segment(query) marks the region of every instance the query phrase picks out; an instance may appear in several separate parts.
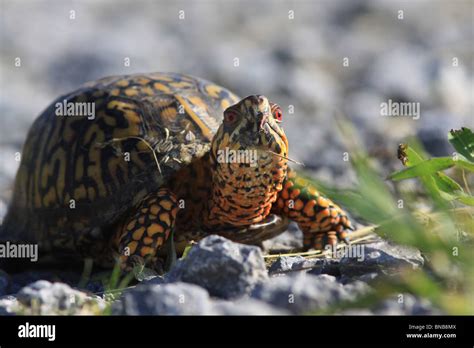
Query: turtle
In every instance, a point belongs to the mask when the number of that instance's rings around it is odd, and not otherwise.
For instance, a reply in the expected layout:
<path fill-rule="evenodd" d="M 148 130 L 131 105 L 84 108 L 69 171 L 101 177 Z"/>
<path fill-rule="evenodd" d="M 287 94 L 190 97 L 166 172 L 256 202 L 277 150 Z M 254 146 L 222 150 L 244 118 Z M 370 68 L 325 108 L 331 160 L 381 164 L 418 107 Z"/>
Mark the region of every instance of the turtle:
<path fill-rule="evenodd" d="M 345 211 L 289 166 L 288 141 L 282 126 L 283 109 L 263 95 L 250 95 L 242 99 L 229 90 L 207 80 L 179 73 L 150 73 L 108 77 L 84 84 L 76 90 L 58 98 L 34 121 L 27 135 L 6 216 L 0 230 L 0 240 L 21 243 L 37 243 L 41 259 L 60 264 L 91 258 L 99 267 L 109 267 L 118 263 L 124 272 L 139 264 L 155 269 L 173 255 L 181 255 L 187 245 L 211 234 L 217 234 L 239 243 L 261 245 L 262 241 L 283 232 L 291 221 L 296 222 L 303 233 L 304 249 L 318 249 L 344 241 L 349 244 L 349 233 L 353 228 Z"/>

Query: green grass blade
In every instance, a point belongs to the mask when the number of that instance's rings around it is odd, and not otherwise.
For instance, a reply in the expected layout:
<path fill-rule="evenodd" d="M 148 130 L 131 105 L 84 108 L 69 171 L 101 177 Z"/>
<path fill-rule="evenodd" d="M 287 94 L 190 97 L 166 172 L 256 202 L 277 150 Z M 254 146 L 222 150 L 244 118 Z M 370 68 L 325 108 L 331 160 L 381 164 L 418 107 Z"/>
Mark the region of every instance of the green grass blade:
<path fill-rule="evenodd" d="M 459 130 L 451 130 L 448 134 L 448 138 L 449 142 L 453 145 L 457 152 L 464 156 L 465 158 L 471 162 L 474 162 L 474 133 L 468 128 L 463 127 Z"/>

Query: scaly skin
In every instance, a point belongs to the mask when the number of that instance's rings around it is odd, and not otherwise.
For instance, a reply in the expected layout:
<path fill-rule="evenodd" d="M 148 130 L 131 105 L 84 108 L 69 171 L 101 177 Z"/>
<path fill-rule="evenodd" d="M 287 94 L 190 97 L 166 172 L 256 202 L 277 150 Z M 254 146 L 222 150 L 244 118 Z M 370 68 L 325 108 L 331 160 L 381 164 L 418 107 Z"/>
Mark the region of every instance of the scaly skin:
<path fill-rule="evenodd" d="M 321 249 L 326 245 L 336 245 L 339 239 L 349 243 L 347 229 L 352 229 L 351 223 L 343 210 L 336 204 L 329 199 L 320 194 L 315 187 L 301 177 L 298 177 L 295 171 L 289 170 L 283 186 L 283 190 L 279 193 L 278 199 L 273 208 L 274 213 L 287 216 L 298 224 L 303 233 L 304 238 L 303 243 L 305 249 Z"/>

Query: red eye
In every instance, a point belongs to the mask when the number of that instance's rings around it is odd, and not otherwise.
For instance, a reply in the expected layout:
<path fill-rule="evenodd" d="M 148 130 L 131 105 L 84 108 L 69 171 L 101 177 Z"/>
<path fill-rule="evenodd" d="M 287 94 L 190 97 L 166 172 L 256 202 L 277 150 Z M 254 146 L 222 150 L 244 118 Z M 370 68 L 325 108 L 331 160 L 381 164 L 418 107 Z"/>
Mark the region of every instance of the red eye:
<path fill-rule="evenodd" d="M 272 103 L 271 104 L 271 109 L 274 119 L 278 122 L 282 122 L 283 116 L 282 111 L 279 105 Z"/>
<path fill-rule="evenodd" d="M 232 111 L 227 111 L 229 112 L 226 112 L 224 116 L 225 116 L 225 121 L 228 123 L 233 123 L 237 118 L 237 117 L 236 113 Z"/>

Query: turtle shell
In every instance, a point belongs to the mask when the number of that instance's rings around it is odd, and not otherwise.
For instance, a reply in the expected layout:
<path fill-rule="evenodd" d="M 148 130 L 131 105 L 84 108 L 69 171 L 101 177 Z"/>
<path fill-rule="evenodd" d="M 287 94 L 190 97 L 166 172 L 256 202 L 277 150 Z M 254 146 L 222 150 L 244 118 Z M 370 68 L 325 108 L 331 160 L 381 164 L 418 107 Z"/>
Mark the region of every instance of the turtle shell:
<path fill-rule="evenodd" d="M 226 89 L 205 80 L 172 72 L 111 77 L 105 78 L 86 84 L 74 92 L 60 97 L 49 106 L 36 120 L 29 131 L 22 153 L 22 160 L 17 174 L 11 203 L 0 234 L 2 240 L 35 241 L 43 245 L 53 241 L 67 244 L 79 240 L 85 232 L 101 238 L 101 227 L 113 224 L 148 193 L 156 190 L 165 183 L 171 174 L 209 151 L 211 140 L 221 121 L 224 109 L 238 101 L 238 97 Z"/>

